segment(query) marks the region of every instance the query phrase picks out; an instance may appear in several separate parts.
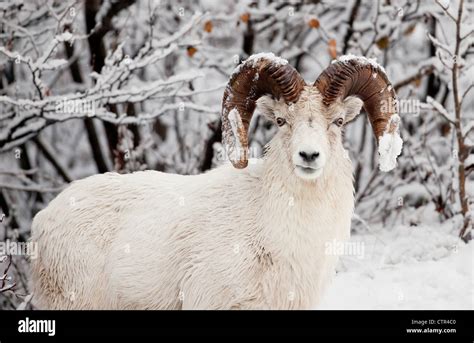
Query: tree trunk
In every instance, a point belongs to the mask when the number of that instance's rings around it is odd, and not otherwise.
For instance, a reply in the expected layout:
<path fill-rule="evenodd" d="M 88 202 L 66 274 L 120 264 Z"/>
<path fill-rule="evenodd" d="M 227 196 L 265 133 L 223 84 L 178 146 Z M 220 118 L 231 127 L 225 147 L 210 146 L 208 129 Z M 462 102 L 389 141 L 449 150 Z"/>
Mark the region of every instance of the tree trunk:
<path fill-rule="evenodd" d="M 101 25 L 97 28 L 96 16 L 101 6 L 101 2 L 98 0 L 87 0 L 85 6 L 85 13 L 86 29 L 89 34 L 92 30 L 94 32 L 88 36 L 88 40 L 90 53 L 90 63 L 93 70 L 99 74 L 105 62 L 106 52 L 103 42 L 103 38 L 107 32 L 111 30 L 113 17 L 121 11 L 134 3 L 134 0 L 125 0 L 112 3 L 107 13 L 103 16 Z M 103 123 L 105 129 L 109 147 L 112 157 L 117 145 L 118 141 L 117 127 L 110 123 Z M 109 105 L 108 108 L 111 112 L 117 113 L 117 107 L 114 105 Z"/>
<path fill-rule="evenodd" d="M 99 142 L 98 136 L 92 118 L 85 118 L 84 123 L 90 146 L 92 153 L 97 169 L 99 173 L 104 173 L 109 170 Z M 70 66 L 70 70 L 71 76 L 74 82 L 79 83 L 83 83 L 83 79 L 81 70 L 77 58 Z M 72 58 L 74 55 L 74 46 L 66 42 L 65 45 L 65 49 L 68 59 Z"/>

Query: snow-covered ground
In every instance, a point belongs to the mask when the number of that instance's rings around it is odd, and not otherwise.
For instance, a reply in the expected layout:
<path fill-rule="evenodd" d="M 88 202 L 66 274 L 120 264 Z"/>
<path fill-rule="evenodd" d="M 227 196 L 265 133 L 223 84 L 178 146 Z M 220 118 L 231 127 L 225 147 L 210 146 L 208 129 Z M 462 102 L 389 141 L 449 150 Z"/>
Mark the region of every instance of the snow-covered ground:
<path fill-rule="evenodd" d="M 389 231 L 372 229 L 370 234 L 355 234 L 350 241 L 358 247 L 358 256 L 342 256 L 337 274 L 318 309 L 474 309 L 474 287 L 473 268 L 474 246 L 473 242 L 466 244 L 459 240 L 456 235 L 438 224 L 438 226 L 398 226 Z"/>

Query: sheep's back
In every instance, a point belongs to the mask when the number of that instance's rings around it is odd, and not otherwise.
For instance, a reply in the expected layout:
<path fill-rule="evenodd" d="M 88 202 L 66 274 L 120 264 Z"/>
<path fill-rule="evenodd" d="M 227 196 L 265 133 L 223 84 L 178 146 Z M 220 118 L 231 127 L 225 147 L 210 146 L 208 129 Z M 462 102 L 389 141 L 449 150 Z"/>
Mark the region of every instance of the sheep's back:
<path fill-rule="evenodd" d="M 126 175 L 111 173 L 96 175 L 74 182 L 62 192 L 44 209 L 34 217 L 31 241 L 38 245 L 38 257 L 31 261 L 33 285 L 38 306 L 50 308 L 114 308 L 114 296 L 108 293 L 110 275 L 105 273 L 110 254 L 114 248 L 114 242 L 132 208 L 139 208 L 155 202 L 153 196 L 157 196 L 152 186 L 156 174 L 167 175 L 157 172 L 145 172 Z"/>
<path fill-rule="evenodd" d="M 232 208 L 239 205 L 234 199 L 243 189 L 234 189 L 237 176 L 222 171 L 225 166 L 206 174 L 195 176 L 184 176 L 148 171 L 124 175 L 109 173 L 93 176 L 74 182 L 62 192 L 43 210 L 38 213 L 33 222 L 32 241 L 38 244 L 39 257 L 32 262 L 33 285 L 38 306 L 49 308 L 176 308 L 179 304 L 180 283 L 190 262 L 189 257 L 196 254 L 196 249 L 217 249 L 221 241 L 217 238 L 215 247 L 209 247 L 209 238 L 215 238 L 228 211 L 239 217 Z M 223 185 L 228 183 L 227 189 L 223 191 Z M 157 303 L 148 303 L 151 298 Z"/>

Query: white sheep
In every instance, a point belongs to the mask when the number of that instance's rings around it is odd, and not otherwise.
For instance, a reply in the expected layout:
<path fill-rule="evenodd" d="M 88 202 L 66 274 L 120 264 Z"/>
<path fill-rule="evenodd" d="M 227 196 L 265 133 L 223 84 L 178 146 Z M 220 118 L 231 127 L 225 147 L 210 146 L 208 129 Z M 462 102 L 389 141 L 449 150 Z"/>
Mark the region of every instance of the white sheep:
<path fill-rule="evenodd" d="M 342 145 L 341 132 L 343 125 L 355 117 L 364 105 L 379 143 L 382 170 L 392 168 L 401 149 L 401 140 L 398 134 L 398 118 L 394 106 L 383 107 L 385 103 L 394 103 L 395 95 L 382 69 L 364 58 L 347 58 L 331 64 L 313 85 L 307 85 L 295 69 L 285 61 L 270 54 L 259 54 L 251 57 L 235 70 L 224 93 L 222 114 L 224 145 L 231 162 L 201 175 L 185 176 L 146 171 L 125 175 L 106 173 L 74 182 L 34 218 L 31 240 L 37 243 L 39 257 L 31 261 L 34 302 L 39 308 L 56 309 L 309 309 L 315 307 L 334 272 L 337 256 L 328 253 L 328 243 L 346 241 L 349 237 L 354 201 L 351 163 Z M 262 112 L 279 126 L 279 131 L 268 145 L 264 157 L 248 165 L 248 127 L 258 99 Z"/>

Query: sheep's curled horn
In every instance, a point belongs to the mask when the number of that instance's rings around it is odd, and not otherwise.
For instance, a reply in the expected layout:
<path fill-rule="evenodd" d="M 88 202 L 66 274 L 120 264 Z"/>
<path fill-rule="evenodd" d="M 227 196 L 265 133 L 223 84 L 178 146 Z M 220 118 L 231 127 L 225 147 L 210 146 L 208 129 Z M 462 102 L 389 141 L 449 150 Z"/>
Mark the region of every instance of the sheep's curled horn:
<path fill-rule="evenodd" d="M 222 122 L 223 142 L 230 160 L 235 168 L 245 168 L 248 163 L 248 128 L 258 99 L 264 95 L 270 95 L 278 99 L 282 97 L 287 104 L 296 103 L 306 84 L 304 80 L 294 68 L 285 61 L 271 55 L 253 55 L 239 66 L 233 74 L 224 92 L 222 107 Z M 383 70 L 379 67 L 362 58 L 351 58 L 346 60 L 335 61 L 323 71 L 314 84 L 322 95 L 324 105 L 329 107 L 338 99 L 342 101 L 349 96 L 359 97 L 363 102 L 379 146 L 380 158 L 380 169 L 386 171 L 396 166 L 396 157 L 401 153 L 401 139 L 398 134 L 399 118 L 396 112 L 396 98 L 394 90 Z M 382 151 L 386 149 L 394 149 L 397 151 Z"/>
<path fill-rule="evenodd" d="M 350 56 L 349 58 L 335 61 L 322 72 L 314 84 L 322 95 L 324 105 L 329 106 L 338 99 L 343 100 L 349 96 L 356 96 L 362 100 L 378 144 L 380 157 L 379 166 L 382 171 L 388 171 L 396 167 L 396 157 L 401 153 L 402 141 L 399 135 L 399 128 L 400 118 L 397 112 L 397 98 L 394 90 L 385 73 L 380 66 L 362 57 Z"/>
<path fill-rule="evenodd" d="M 283 98 L 286 103 L 296 103 L 305 85 L 305 81 L 296 70 L 284 60 L 277 58 L 271 54 L 265 56 L 259 55 L 253 55 L 240 65 L 234 72 L 224 92 L 222 107 L 222 122 L 223 142 L 230 160 L 235 168 L 245 168 L 248 164 L 248 130 L 251 119 L 256 106 L 256 102 L 262 95 L 270 95 L 278 99 Z"/>

